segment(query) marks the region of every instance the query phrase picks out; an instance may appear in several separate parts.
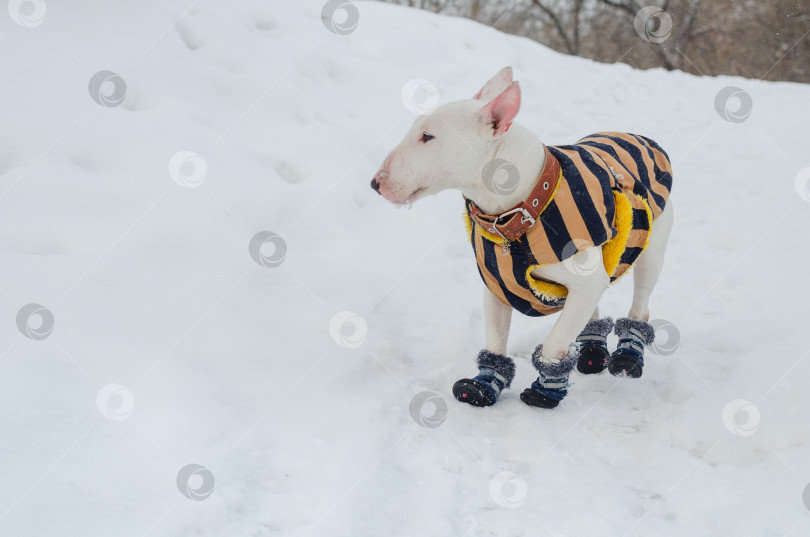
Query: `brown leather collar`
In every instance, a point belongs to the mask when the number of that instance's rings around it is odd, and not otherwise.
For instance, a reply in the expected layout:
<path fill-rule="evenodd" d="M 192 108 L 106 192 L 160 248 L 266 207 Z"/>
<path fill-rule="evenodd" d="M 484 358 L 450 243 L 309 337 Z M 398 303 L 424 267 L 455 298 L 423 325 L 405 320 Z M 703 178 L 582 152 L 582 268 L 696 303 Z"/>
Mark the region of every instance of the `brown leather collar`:
<path fill-rule="evenodd" d="M 528 197 L 512 208 L 497 215 L 485 214 L 472 200 L 466 199 L 469 216 L 486 230 L 505 239 L 504 244 L 516 239 L 524 234 L 534 225 L 539 214 L 544 210 L 554 194 L 560 175 L 560 164 L 550 153 L 544 145 L 545 161 L 544 167 L 539 176 L 538 181 Z"/>

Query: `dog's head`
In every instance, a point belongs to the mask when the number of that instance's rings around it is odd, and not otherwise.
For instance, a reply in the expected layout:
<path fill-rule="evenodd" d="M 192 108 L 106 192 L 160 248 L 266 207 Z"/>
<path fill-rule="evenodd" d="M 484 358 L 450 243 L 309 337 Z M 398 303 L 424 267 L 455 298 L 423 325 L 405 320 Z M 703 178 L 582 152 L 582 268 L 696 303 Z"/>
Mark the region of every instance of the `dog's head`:
<path fill-rule="evenodd" d="M 512 67 L 505 67 L 489 80 L 473 98 L 449 103 L 436 108 L 432 113 L 419 116 L 403 139 L 388 155 L 370 183 L 372 188 L 388 200 L 399 205 L 409 204 L 422 197 L 450 188 L 469 191 L 475 182 L 480 182 L 482 169 L 492 159 L 503 136 L 508 130 L 520 107 L 521 98 L 519 84 L 512 80 Z"/>

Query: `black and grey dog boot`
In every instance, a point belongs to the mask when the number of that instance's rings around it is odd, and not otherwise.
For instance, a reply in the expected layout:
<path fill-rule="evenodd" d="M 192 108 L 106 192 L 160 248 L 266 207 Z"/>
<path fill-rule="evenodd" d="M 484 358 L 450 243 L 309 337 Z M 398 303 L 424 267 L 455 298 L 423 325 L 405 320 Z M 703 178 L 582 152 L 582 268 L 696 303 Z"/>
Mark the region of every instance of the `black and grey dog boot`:
<path fill-rule="evenodd" d="M 641 378 L 644 362 L 644 347 L 653 343 L 655 338 L 655 332 L 653 327 L 645 321 L 627 318 L 619 318 L 615 324 L 615 333 L 620 337 L 618 347 L 609 358 L 607 366 L 610 373 L 615 376 L 626 378 Z"/>
<path fill-rule="evenodd" d="M 576 340 L 580 345 L 579 356 L 577 364 L 577 370 L 584 374 L 592 374 L 601 373 L 607 365 L 610 354 L 607 346 L 606 339 L 612 330 L 614 325 L 614 321 L 610 316 L 602 319 L 592 320 L 588 322 Z"/>
<path fill-rule="evenodd" d="M 480 373 L 471 379 L 465 378 L 458 380 L 454 385 L 452 390 L 455 398 L 459 401 L 475 406 L 490 406 L 496 403 L 503 389 L 509 388 L 515 374 L 515 364 L 513 360 L 505 355 L 494 353 L 487 350 L 481 350 L 477 358 L 477 363 Z"/>
<path fill-rule="evenodd" d="M 528 405 L 548 409 L 557 407 L 559 403 L 567 394 L 569 376 L 577 362 L 578 356 L 576 345 L 572 345 L 566 355 L 561 361 L 555 362 L 543 361 L 542 356 L 542 345 L 538 345 L 532 356 L 532 362 L 539 373 L 537 380 L 528 388 L 521 393 L 520 399 Z"/>

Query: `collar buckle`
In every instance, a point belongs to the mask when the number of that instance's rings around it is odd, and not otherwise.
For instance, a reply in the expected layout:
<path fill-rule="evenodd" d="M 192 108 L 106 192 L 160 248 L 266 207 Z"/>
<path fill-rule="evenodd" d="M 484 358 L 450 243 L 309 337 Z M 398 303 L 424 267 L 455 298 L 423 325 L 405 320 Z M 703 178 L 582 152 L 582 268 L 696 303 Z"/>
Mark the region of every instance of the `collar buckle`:
<path fill-rule="evenodd" d="M 524 223 L 529 222 L 531 227 L 537 222 L 531 215 L 523 206 L 507 211 L 496 216 L 494 223 L 495 227 L 499 220 L 506 217 L 516 213 L 521 212 L 522 213 L 521 220 L 521 224 L 526 224 Z"/>

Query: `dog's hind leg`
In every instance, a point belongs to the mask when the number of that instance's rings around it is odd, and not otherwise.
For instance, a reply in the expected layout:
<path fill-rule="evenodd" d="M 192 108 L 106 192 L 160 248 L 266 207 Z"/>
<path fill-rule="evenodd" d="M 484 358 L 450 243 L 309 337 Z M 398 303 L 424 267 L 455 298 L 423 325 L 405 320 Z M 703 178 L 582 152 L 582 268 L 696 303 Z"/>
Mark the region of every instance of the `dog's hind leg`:
<path fill-rule="evenodd" d="M 619 337 L 619 343 L 617 348 L 608 360 L 608 370 L 615 376 L 630 378 L 637 378 L 642 375 L 644 347 L 652 343 L 655 336 L 654 329 L 649 323 L 649 298 L 658 280 L 663 264 L 665 252 L 674 219 L 674 210 L 670 199 L 660 217 L 655 220 L 649 239 L 649 243 L 634 265 L 634 291 L 632 304 L 628 316 L 617 320 L 615 324 L 615 332 Z"/>
<path fill-rule="evenodd" d="M 515 365 L 513 360 L 506 355 L 506 348 L 511 321 L 512 308 L 501 303 L 489 290 L 485 288 L 484 292 L 485 340 L 485 348 L 480 351 L 477 358 L 478 374 L 472 378 L 462 378 L 453 385 L 453 393 L 457 400 L 476 406 L 490 406 L 497 402 L 502 390 L 509 387 L 515 374 Z"/>
<path fill-rule="evenodd" d="M 661 215 L 654 222 L 647 247 L 637 260 L 633 268 L 634 291 L 632 304 L 628 314 L 628 318 L 649 321 L 649 298 L 658 280 L 664 261 L 664 256 L 674 219 L 672 202 L 670 199 Z"/>

